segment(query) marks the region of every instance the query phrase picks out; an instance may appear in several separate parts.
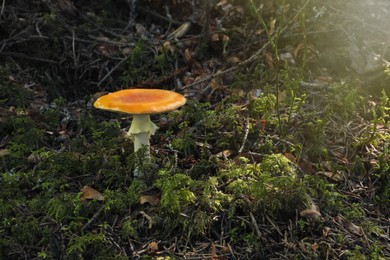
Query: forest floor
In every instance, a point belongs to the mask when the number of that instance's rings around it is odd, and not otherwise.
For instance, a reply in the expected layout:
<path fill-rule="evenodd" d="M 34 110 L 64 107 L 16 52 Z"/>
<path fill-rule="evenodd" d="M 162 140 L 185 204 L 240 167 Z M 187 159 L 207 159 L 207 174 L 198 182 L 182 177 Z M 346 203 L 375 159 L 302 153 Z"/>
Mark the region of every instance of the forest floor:
<path fill-rule="evenodd" d="M 390 259 L 390 31 L 390 2 L 369 0 L 328 1 L 304 0 L 135 1 L 3 0 L 0 8 L 0 259 L 352 259 Z M 135 87 L 173 90 L 184 95 L 188 102 L 180 109 L 151 117 L 159 129 L 151 138 L 151 164 L 140 166 L 137 162 L 145 151 L 134 152 L 132 140 L 125 136 L 132 119 L 131 115 L 96 110 L 92 104 L 99 97 L 110 92 Z M 135 168 L 146 174 L 141 178 L 133 178 Z"/>

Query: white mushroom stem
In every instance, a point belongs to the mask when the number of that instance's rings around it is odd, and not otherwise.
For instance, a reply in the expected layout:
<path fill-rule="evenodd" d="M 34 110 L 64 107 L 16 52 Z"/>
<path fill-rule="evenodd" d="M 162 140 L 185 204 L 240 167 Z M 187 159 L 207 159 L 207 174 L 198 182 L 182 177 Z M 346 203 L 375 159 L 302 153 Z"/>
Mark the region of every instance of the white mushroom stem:
<path fill-rule="evenodd" d="M 133 119 L 132 123 L 128 132 L 128 136 L 133 137 L 134 147 L 134 151 L 136 152 L 140 149 L 146 146 L 145 156 L 144 158 L 146 162 L 150 162 L 150 136 L 154 134 L 158 128 L 150 119 L 150 116 L 147 114 L 143 114 L 139 115 L 133 115 Z M 142 174 L 139 169 L 139 163 L 136 163 L 135 171 L 134 176 L 139 178 Z"/>

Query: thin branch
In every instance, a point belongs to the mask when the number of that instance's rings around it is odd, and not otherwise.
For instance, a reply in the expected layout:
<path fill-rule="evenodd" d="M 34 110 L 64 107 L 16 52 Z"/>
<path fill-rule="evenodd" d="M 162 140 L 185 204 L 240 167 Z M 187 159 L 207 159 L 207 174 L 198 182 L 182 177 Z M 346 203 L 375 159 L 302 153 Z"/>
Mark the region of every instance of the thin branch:
<path fill-rule="evenodd" d="M 97 220 L 102 211 L 105 207 L 105 205 L 102 205 L 89 221 L 83 226 L 81 230 L 83 231 L 89 227 L 93 222 Z"/>
<path fill-rule="evenodd" d="M 73 28 L 72 31 L 72 50 L 74 62 L 75 67 L 77 67 L 76 53 L 75 46 L 75 32 Z"/>
<path fill-rule="evenodd" d="M 1 22 L 1 18 L 3 14 L 5 5 L 5 0 L 3 0 L 2 3 L 0 14 L 0 20 Z"/>
<path fill-rule="evenodd" d="M 243 150 L 245 146 L 245 144 L 247 140 L 249 132 L 249 127 L 250 129 L 249 125 L 250 121 L 249 120 L 249 112 L 246 118 L 246 122 L 244 132 L 245 130 L 244 135 L 244 137 L 242 143 L 242 144 L 238 152 L 240 154 Z"/>
<path fill-rule="evenodd" d="M 37 61 L 43 62 L 47 63 L 58 64 L 58 62 L 54 60 L 52 60 L 36 57 L 28 56 L 20 53 L 10 52 L 0 52 L 0 55 L 6 56 L 10 56 L 20 58 L 32 60 Z"/>
<path fill-rule="evenodd" d="M 223 71 L 220 71 L 207 77 L 193 83 L 187 85 L 182 88 L 183 89 L 191 88 L 192 87 L 215 78 L 232 72 L 241 67 L 248 64 L 256 59 L 265 49 L 272 41 L 272 39 L 269 39 L 259 50 L 246 60 L 238 64 Z M 301 8 L 286 26 L 283 27 L 277 35 L 279 35 L 285 31 L 306 7 L 310 0 L 307 0 L 303 6 Z"/>
<path fill-rule="evenodd" d="M 248 213 L 250 214 L 251 221 L 253 225 L 258 236 L 258 237 L 262 237 L 262 234 L 259 228 L 256 220 L 253 214 L 251 213 L 253 212 Z"/>
<path fill-rule="evenodd" d="M 100 87 L 103 82 L 113 73 L 116 69 L 128 59 L 128 57 L 126 57 L 124 58 L 117 63 L 105 76 L 98 82 L 99 83 L 96 85 Z"/>
<path fill-rule="evenodd" d="M 234 71 L 239 68 L 251 62 L 257 58 L 261 53 L 270 43 L 271 42 L 268 42 L 261 47 L 256 53 L 251 56 L 251 57 L 235 66 L 229 68 L 223 71 L 220 71 L 207 77 L 190 84 L 187 85 L 182 88 L 183 89 L 191 88 L 192 87 L 202 83 L 210 80 L 217 77 L 227 74 Z"/>

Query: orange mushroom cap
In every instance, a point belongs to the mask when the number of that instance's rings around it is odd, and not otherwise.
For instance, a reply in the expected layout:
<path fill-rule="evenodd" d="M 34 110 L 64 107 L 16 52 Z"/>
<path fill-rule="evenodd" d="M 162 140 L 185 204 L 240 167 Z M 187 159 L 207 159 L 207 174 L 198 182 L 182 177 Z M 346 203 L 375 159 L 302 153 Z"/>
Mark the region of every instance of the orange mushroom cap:
<path fill-rule="evenodd" d="M 97 99 L 94 104 L 95 108 L 132 114 L 156 114 L 171 111 L 185 104 L 187 99 L 181 94 L 172 91 L 157 89 L 125 89 L 127 90 L 122 90 L 108 94 Z"/>

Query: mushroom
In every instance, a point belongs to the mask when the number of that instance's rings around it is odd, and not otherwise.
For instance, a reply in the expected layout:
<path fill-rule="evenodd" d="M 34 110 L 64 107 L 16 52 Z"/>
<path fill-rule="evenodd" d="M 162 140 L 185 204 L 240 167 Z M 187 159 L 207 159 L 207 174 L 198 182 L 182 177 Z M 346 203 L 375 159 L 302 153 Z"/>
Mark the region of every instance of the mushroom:
<path fill-rule="evenodd" d="M 150 119 L 150 114 L 157 114 L 170 111 L 182 106 L 186 103 L 186 98 L 180 94 L 172 91 L 156 89 L 127 89 L 107 94 L 97 99 L 94 103 L 95 108 L 106 110 L 131 114 L 133 115 L 133 120 L 127 135 L 134 139 L 134 151 L 136 152 L 143 147 L 146 146 L 145 156 L 150 160 L 150 136 L 153 135 L 158 128 Z M 138 167 L 136 166 L 134 177 L 140 177 L 143 175 L 139 171 Z"/>

